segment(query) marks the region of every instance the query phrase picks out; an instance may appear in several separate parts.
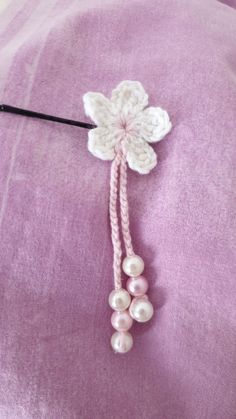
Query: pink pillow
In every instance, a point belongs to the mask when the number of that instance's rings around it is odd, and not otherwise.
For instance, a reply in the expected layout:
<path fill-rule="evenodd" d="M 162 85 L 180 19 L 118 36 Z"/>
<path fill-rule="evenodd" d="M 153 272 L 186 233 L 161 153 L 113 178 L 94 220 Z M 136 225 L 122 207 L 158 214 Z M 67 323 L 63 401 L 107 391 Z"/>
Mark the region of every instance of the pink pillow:
<path fill-rule="evenodd" d="M 143 419 L 235 419 L 235 398 L 236 376 L 235 344 L 236 334 L 236 239 L 235 228 L 236 148 L 235 144 L 236 70 L 235 44 L 236 34 L 236 12 L 234 8 L 213 0 L 150 0 L 70 2 L 63 0 L 11 2 L 4 0 L 0 6 L 0 89 L 2 102 L 21 107 L 74 119 L 89 121 L 84 115 L 82 97 L 89 90 L 102 92 L 107 96 L 122 79 L 140 80 L 149 94 L 149 103 L 168 110 L 174 127 L 168 138 L 154 146 L 159 158 L 159 165 L 149 175 L 141 176 L 129 171 L 129 197 L 132 233 L 136 250 L 145 260 L 147 277 L 150 282 L 150 296 L 155 306 L 155 315 L 149 326 L 138 325 L 134 329 L 135 348 L 124 356 L 116 355 L 111 351 L 109 342 L 112 331 L 107 297 L 112 288 L 112 252 L 108 214 L 108 188 L 110 164 L 94 158 L 87 150 L 87 131 L 79 128 L 4 114 L 0 114 L 1 148 L 0 182 L 1 200 L 0 221 L 1 233 L 0 291 L 1 301 L 1 333 L 0 418 L 5 419 L 116 419 L 120 418 Z"/>

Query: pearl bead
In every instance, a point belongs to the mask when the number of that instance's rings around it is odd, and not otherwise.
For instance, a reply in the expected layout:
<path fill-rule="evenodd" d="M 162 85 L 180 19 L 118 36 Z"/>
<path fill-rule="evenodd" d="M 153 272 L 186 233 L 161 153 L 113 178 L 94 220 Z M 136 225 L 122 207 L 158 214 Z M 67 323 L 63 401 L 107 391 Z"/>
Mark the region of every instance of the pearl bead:
<path fill-rule="evenodd" d="M 111 317 L 111 323 L 114 329 L 115 329 L 118 331 L 123 332 L 128 331 L 131 327 L 133 323 L 133 320 L 127 310 L 126 310 L 122 312 L 114 312 Z"/>
<path fill-rule="evenodd" d="M 146 293 L 148 289 L 148 283 L 146 279 L 142 276 L 139 276 L 135 278 L 132 277 L 127 280 L 126 287 L 128 291 L 132 296 L 139 297 L 145 294 L 147 294 Z"/>
<path fill-rule="evenodd" d="M 149 321 L 153 315 L 154 311 L 153 307 L 151 303 L 148 299 L 146 295 L 142 297 L 137 297 L 133 299 L 132 303 L 131 303 L 129 311 L 132 318 L 138 322 L 144 323 L 145 322 Z"/>
<path fill-rule="evenodd" d="M 114 333 L 111 338 L 111 345 L 114 351 L 118 353 L 125 353 L 127 352 L 132 348 L 133 344 L 133 340 L 132 335 L 128 332 L 118 332 L 118 331 Z"/>
<path fill-rule="evenodd" d="M 131 300 L 131 298 L 129 294 L 126 290 L 121 288 L 122 289 L 114 290 L 112 291 L 109 296 L 109 303 L 110 307 L 117 311 L 122 311 L 128 308 L 130 304 Z"/>
<path fill-rule="evenodd" d="M 124 272 L 129 276 L 134 277 L 141 275 L 144 269 L 144 263 L 141 257 L 137 255 L 133 255 L 131 256 L 127 256 L 123 261 L 122 267 Z"/>

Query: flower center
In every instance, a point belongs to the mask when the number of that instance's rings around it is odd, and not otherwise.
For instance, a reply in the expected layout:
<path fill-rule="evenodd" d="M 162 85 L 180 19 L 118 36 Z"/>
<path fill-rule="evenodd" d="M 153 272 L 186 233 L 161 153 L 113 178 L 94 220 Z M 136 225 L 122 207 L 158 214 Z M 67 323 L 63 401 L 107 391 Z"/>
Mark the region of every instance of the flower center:
<path fill-rule="evenodd" d="M 125 116 L 121 114 L 118 119 L 117 123 L 119 130 L 121 130 L 122 137 L 129 135 L 127 134 L 131 135 L 135 133 L 134 118 L 126 115 Z"/>

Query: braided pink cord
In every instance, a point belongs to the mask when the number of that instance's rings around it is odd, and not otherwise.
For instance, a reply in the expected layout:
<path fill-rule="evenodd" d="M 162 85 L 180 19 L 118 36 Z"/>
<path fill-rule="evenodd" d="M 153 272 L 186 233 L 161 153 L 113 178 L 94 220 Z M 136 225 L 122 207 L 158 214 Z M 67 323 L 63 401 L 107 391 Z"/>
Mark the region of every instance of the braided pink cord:
<path fill-rule="evenodd" d="M 126 251 L 126 255 L 129 256 L 133 255 L 134 253 L 130 231 L 129 224 L 129 210 L 127 194 L 127 166 L 125 152 L 123 151 L 121 156 L 120 169 L 120 203 L 121 221 L 122 233 Z"/>
<path fill-rule="evenodd" d="M 116 290 L 122 288 L 121 281 L 121 259 L 122 253 L 120 237 L 119 228 L 119 222 L 117 213 L 117 209 L 118 187 L 119 187 L 118 180 L 118 170 L 120 165 L 121 159 L 121 152 L 119 151 L 116 155 L 115 159 L 112 162 L 111 168 L 110 189 L 110 194 L 109 209 L 111 229 L 111 235 L 113 247 L 113 260 L 114 282 L 114 286 Z"/>

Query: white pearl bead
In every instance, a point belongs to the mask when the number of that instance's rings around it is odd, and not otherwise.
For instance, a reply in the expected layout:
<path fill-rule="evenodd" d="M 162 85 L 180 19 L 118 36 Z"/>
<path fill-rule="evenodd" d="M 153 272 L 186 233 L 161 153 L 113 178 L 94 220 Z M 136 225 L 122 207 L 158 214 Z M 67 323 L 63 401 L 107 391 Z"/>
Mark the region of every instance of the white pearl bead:
<path fill-rule="evenodd" d="M 129 330 L 131 327 L 133 323 L 133 320 L 127 310 L 121 312 L 115 311 L 114 311 L 111 317 L 111 323 L 115 330 L 116 329 L 118 331 L 124 332 Z"/>
<path fill-rule="evenodd" d="M 122 311 L 128 308 L 130 304 L 131 300 L 130 294 L 124 289 L 120 288 L 122 289 L 114 290 L 112 291 L 109 296 L 109 303 L 110 307 L 117 311 Z"/>
<path fill-rule="evenodd" d="M 125 353 L 129 351 L 132 348 L 133 344 L 133 340 L 132 335 L 128 332 L 116 332 L 112 335 L 111 340 L 111 345 L 114 351 L 118 353 Z"/>
<path fill-rule="evenodd" d="M 144 262 L 140 256 L 136 255 L 131 255 L 133 256 L 127 256 L 123 261 L 122 267 L 124 272 L 129 276 L 134 277 L 141 275 L 144 269 Z"/>
<path fill-rule="evenodd" d="M 151 303 L 148 299 L 147 296 L 142 296 L 144 297 L 140 297 L 134 298 L 131 304 L 129 309 L 131 317 L 138 322 L 139 322 L 143 323 L 148 321 L 152 318 L 154 311 L 153 307 Z"/>
<path fill-rule="evenodd" d="M 148 283 L 146 279 L 142 276 L 139 276 L 134 278 L 132 277 L 131 277 L 127 280 L 126 287 L 128 291 L 132 296 L 139 297 L 143 296 L 147 292 L 148 288 Z"/>

